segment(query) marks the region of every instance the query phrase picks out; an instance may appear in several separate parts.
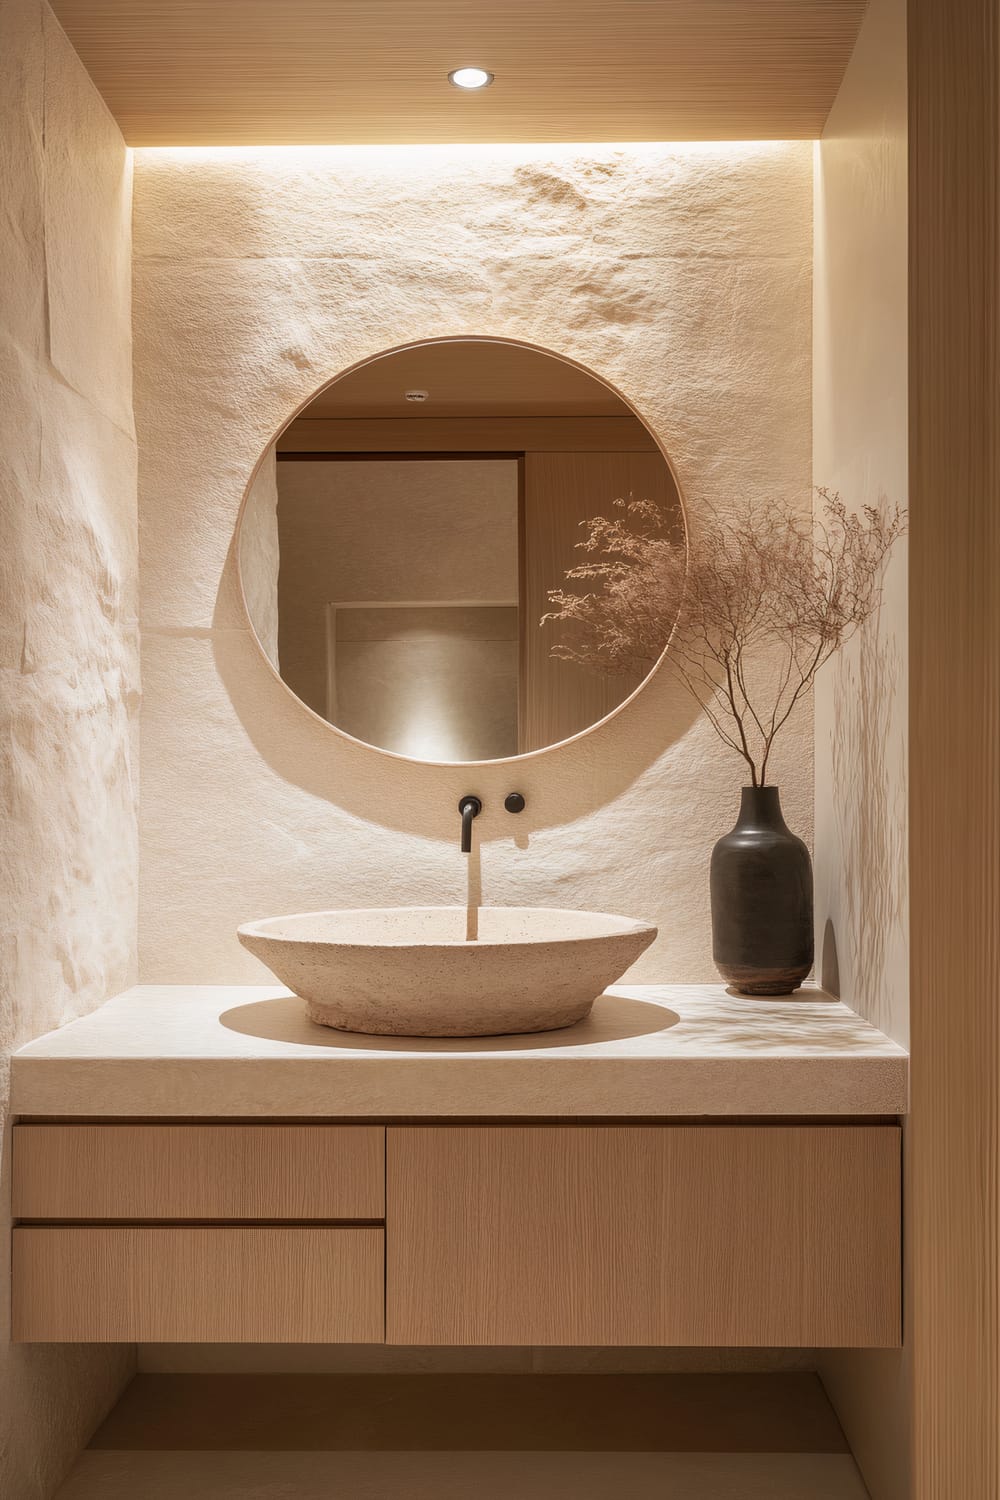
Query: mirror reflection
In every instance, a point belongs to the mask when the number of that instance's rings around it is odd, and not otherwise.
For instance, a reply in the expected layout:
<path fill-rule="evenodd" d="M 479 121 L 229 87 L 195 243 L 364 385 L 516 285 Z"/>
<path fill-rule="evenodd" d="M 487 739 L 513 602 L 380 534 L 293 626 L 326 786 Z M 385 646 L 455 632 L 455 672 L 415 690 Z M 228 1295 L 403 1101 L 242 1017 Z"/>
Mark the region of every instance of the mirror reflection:
<path fill-rule="evenodd" d="M 237 558 L 248 612 L 261 646 L 289 688 L 314 712 L 357 740 L 415 759 L 458 762 L 507 758 L 565 740 L 608 715 L 639 686 L 639 675 L 609 676 L 552 655 L 556 642 L 567 643 L 566 626 L 543 620 L 550 590 L 567 587 L 566 572 L 581 562 L 579 546 L 591 517 L 608 513 L 617 498 L 650 499 L 682 526 L 680 501 L 673 475 L 650 432 L 619 395 L 582 368 L 532 347 L 491 339 L 445 339 L 390 352 L 341 377 L 323 390 L 266 453 L 243 506 Z"/>

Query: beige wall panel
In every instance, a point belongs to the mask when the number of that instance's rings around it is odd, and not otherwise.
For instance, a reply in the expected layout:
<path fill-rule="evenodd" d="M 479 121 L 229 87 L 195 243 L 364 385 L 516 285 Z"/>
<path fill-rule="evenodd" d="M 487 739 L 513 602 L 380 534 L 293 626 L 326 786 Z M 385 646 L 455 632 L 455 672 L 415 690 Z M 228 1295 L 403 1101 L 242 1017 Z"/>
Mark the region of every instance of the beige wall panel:
<path fill-rule="evenodd" d="M 278 578 L 279 644 L 283 679 L 310 708 L 325 717 L 327 706 L 328 609 L 331 604 L 370 602 L 508 601 L 517 599 L 518 473 L 515 460 L 383 461 L 282 462 L 278 466 L 280 569 Z"/>
<path fill-rule="evenodd" d="M 906 0 L 873 0 L 817 156 L 814 298 L 814 482 L 839 491 L 851 510 L 880 503 L 908 505 L 907 328 L 907 173 Z M 881 613 L 821 673 L 815 695 L 816 773 L 816 938 L 824 982 L 876 1025 L 905 1046 L 909 1036 L 909 972 L 907 799 L 908 627 L 908 538 L 895 546 L 886 575 Z"/>
<path fill-rule="evenodd" d="M 13 1213 L 19 1219 L 379 1219 L 384 1212 L 384 1130 L 379 1127 L 208 1125 L 72 1125 L 20 1125 L 14 1131 Z"/>
<path fill-rule="evenodd" d="M 656 450 L 655 440 L 639 420 L 632 417 L 552 417 L 500 416 L 349 419 L 306 416 L 293 421 L 278 440 L 278 452 L 472 452 Z"/>
<path fill-rule="evenodd" d="M 382 1228 L 274 1226 L 140 1226 L 61 1227 L 18 1227 L 13 1234 L 13 1339 L 19 1342 L 171 1341 L 378 1342 L 383 1338 L 383 1233 Z"/>
<path fill-rule="evenodd" d="M 362 607 L 330 611 L 330 676 L 326 716 L 357 739 L 400 753 L 446 760 L 489 760 L 517 754 L 518 692 L 518 608 L 424 606 L 388 610 Z"/>
<path fill-rule="evenodd" d="M 460 635 L 474 636 L 482 641 L 510 643 L 517 640 L 517 605 L 440 605 L 426 604 L 393 606 L 361 605 L 344 608 L 336 626 L 337 640 L 345 644 L 375 643 L 405 637 L 427 641 L 435 639 L 440 632 L 451 629 Z"/>
<path fill-rule="evenodd" d="M 683 519 L 674 481 L 660 453 L 527 453 L 524 468 L 524 546 L 521 751 L 532 750 L 567 739 L 594 724 L 611 712 L 642 680 L 638 673 L 609 676 L 551 656 L 556 641 L 575 642 L 571 627 L 550 622 L 541 625 L 542 616 L 552 607 L 547 596 L 551 589 L 587 592 L 588 582 L 566 582 L 566 572 L 585 560 L 577 546 L 586 534 L 585 522 L 598 515 L 613 515 L 615 499 L 648 499 L 662 507 L 682 535 Z"/>
<path fill-rule="evenodd" d="M 387 1338 L 390 1343 L 488 1344 L 893 1345 L 900 1331 L 899 1235 L 900 1187 L 899 1132 L 895 1127 L 780 1128 L 430 1128 L 387 1131 Z"/>
<path fill-rule="evenodd" d="M 879 503 L 908 504 L 907 321 L 907 135 L 906 0 L 872 0 L 817 154 L 814 287 L 814 481 L 840 491 L 850 508 Z M 887 570 L 881 612 L 820 675 L 815 694 L 815 869 L 817 966 L 823 983 L 904 1046 L 909 1041 L 908 734 L 908 546 L 906 537 L 895 548 Z M 911 1351 L 828 1353 L 819 1368 L 875 1500 L 910 1500 Z"/>

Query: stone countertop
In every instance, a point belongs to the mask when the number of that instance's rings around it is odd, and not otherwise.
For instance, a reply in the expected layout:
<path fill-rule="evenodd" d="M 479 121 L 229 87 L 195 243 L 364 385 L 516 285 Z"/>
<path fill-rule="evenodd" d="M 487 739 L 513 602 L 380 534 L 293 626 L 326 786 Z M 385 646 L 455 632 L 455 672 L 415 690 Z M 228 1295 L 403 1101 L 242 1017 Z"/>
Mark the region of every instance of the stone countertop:
<path fill-rule="evenodd" d="M 373 1037 L 331 1031 L 307 1020 L 302 1002 L 279 986 L 175 986 L 133 987 L 89 1015 L 26 1045 L 12 1057 L 11 1109 L 20 1116 L 93 1117 L 360 1117 L 895 1116 L 908 1108 L 907 1052 L 843 1004 L 813 987 L 786 1001 L 729 996 L 721 985 L 615 986 L 597 1001 L 590 1018 L 564 1031 L 494 1038 L 436 1039 Z"/>

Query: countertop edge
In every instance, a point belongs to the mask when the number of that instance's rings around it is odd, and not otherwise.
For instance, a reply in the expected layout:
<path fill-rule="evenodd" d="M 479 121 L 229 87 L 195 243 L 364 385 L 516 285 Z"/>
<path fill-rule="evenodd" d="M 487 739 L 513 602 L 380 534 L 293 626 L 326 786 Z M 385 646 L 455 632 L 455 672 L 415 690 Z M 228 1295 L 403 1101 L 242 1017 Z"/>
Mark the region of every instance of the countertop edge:
<path fill-rule="evenodd" d="M 513 1068 L 507 1060 L 464 1058 L 459 1072 L 454 1059 L 377 1059 L 361 1070 L 353 1059 L 227 1060 L 155 1059 L 140 1067 L 133 1059 L 22 1059 L 12 1071 L 11 1112 L 19 1116 L 220 1118 L 315 1117 L 329 1118 L 456 1117 L 469 1118 L 608 1116 L 663 1117 L 899 1116 L 907 1112 L 906 1057 L 868 1057 L 845 1067 L 844 1060 L 819 1058 L 721 1059 L 648 1060 L 562 1059 L 556 1077 L 549 1071 L 541 1091 L 525 1067 Z"/>

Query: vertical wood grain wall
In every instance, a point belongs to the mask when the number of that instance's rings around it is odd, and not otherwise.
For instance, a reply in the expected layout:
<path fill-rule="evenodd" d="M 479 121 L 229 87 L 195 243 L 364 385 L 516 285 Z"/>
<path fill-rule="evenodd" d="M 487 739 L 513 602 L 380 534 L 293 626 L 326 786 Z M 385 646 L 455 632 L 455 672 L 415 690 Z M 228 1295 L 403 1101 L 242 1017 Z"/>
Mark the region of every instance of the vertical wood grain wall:
<path fill-rule="evenodd" d="M 1000 145 L 998 0 L 909 0 L 910 143 L 911 800 L 912 942 L 912 1216 L 915 1500 L 994 1500 L 1000 1491 L 998 1156 L 998 1077 L 1000 1073 L 1000 418 L 997 285 Z"/>

